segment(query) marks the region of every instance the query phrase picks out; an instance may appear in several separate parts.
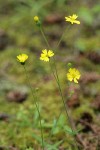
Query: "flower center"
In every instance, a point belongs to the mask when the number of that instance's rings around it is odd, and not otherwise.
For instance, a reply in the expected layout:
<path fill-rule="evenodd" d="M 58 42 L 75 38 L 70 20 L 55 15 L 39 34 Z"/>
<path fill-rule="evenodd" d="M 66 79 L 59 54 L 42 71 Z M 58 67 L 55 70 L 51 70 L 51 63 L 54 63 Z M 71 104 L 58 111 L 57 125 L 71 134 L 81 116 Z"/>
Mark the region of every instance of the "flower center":
<path fill-rule="evenodd" d="M 71 17 L 71 20 L 74 21 L 75 21 L 75 18 Z"/>
<path fill-rule="evenodd" d="M 76 78 L 76 75 L 73 71 L 72 76 L 74 78 Z"/>

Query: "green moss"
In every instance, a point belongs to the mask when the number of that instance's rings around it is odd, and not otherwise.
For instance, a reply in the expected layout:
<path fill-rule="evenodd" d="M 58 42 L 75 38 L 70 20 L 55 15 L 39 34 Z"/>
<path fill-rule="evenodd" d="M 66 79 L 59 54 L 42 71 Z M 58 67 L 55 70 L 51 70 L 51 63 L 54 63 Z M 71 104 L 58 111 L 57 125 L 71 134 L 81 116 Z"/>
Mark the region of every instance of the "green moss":
<path fill-rule="evenodd" d="M 98 34 L 97 35 L 92 37 L 86 38 L 87 37 L 83 38 L 79 38 L 76 42 L 75 40 L 75 47 L 79 49 L 81 51 L 86 51 L 84 52 L 91 51 L 97 51 L 98 53 L 100 45 L 99 41 L 99 37 L 100 38 Z M 97 33 L 98 33 L 98 32 L 97 31 Z"/>
<path fill-rule="evenodd" d="M 80 117 L 81 119 L 81 117 L 84 113 L 88 113 L 89 114 L 94 118 L 95 118 L 95 116 L 94 112 L 90 106 L 91 105 L 85 104 L 82 105 L 74 111 L 73 110 L 73 114 L 76 120 L 78 120 Z"/>
<path fill-rule="evenodd" d="M 24 71 L 23 66 L 16 60 L 16 56 L 20 53 L 26 53 L 29 55 L 29 59 L 26 64 L 26 66 L 31 84 L 34 89 L 38 88 L 38 100 L 42 117 L 42 121 L 47 123 L 44 128 L 44 133 L 45 141 L 52 144 L 59 142 L 62 138 L 63 142 L 61 147 L 65 149 L 74 149 L 70 147 L 74 143 L 72 137 L 67 134 L 61 133 L 49 138 L 49 134 L 52 128 L 54 119 L 58 117 L 61 110 L 62 110 L 63 106 L 62 100 L 59 93 L 58 87 L 51 72 L 49 64 L 39 60 L 41 50 L 47 47 L 39 30 L 35 25 L 33 19 L 34 15 L 39 15 L 43 21 L 43 17 L 53 13 L 62 14 L 63 26 L 59 24 L 55 24 L 48 25 L 43 22 L 45 32 L 49 40 L 52 49 L 54 49 L 58 40 L 64 29 L 68 26 L 67 22 L 64 22 L 64 17 L 78 10 L 80 3 L 70 2 L 70 5 L 65 5 L 65 1 L 39 1 L 35 3 L 31 0 L 30 0 L 28 4 L 27 0 L 22 4 L 19 2 L 15 2 L 12 0 L 8 0 L 5 4 L 4 0 L 1 0 L 0 9 L 1 10 L 0 17 L 1 17 L 0 28 L 4 30 L 7 34 L 10 41 L 8 45 L 4 50 L 0 51 L 0 113 L 7 113 L 11 118 L 7 121 L 0 121 L 0 146 L 9 146 L 13 144 L 21 150 L 24 150 L 28 147 L 34 147 L 34 149 L 40 149 L 41 145 L 36 138 L 33 137 L 33 133 L 40 137 L 40 130 L 38 116 L 34 103 L 33 97 L 27 84 L 26 75 Z M 66 77 L 67 67 L 66 63 L 71 60 L 75 66 L 79 66 L 83 73 L 83 75 L 85 71 L 94 71 L 100 74 L 100 66 L 94 64 L 86 58 L 81 59 L 81 61 L 74 60 L 74 57 L 71 55 L 77 54 L 78 50 L 84 51 L 86 52 L 91 50 L 98 51 L 100 46 L 99 37 L 99 32 L 97 28 L 94 36 L 91 32 L 91 37 L 85 36 L 87 35 L 83 30 L 84 30 L 82 26 L 70 26 L 70 29 L 66 33 L 63 39 L 64 44 L 65 42 L 66 48 L 60 45 L 55 54 L 58 73 L 63 93 L 67 93 L 67 84 Z M 92 95 L 87 98 L 83 96 L 81 90 L 80 95 L 80 100 L 81 106 L 76 109 L 71 109 L 73 118 L 77 119 L 80 118 L 83 113 L 86 112 L 90 113 L 95 120 L 95 112 L 90 108 L 90 104 L 92 101 Z M 20 104 L 12 102 L 7 102 L 7 92 L 11 90 L 17 90 L 28 91 L 28 98 L 24 103 Z M 81 22 L 84 20 L 90 24 L 92 20 L 91 14 L 87 12 L 83 13 L 83 10 L 80 15 L 82 19 Z M 88 86 L 94 93 L 95 88 L 97 93 L 100 91 L 100 82 L 88 84 Z M 56 39 L 51 38 L 50 34 L 56 35 Z M 85 18 L 84 14 L 88 13 L 88 16 Z M 87 25 L 83 27 L 87 29 Z M 64 97 L 65 101 L 68 98 Z M 89 16 L 91 18 L 88 20 Z M 79 32 L 82 30 L 83 32 Z M 76 49 L 75 51 L 74 46 Z M 64 114 L 64 108 L 63 111 Z"/>

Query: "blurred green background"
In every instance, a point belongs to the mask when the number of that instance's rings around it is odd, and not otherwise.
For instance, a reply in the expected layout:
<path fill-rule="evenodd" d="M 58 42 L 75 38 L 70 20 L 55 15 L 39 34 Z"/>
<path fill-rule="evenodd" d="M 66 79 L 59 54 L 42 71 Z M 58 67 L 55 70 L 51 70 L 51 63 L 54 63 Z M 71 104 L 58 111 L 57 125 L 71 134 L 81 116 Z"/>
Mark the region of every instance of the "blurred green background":
<path fill-rule="evenodd" d="M 78 0 L 8 0 L 0 0 L 0 146 L 4 149 L 21 149 L 23 150 L 28 147 L 31 147 L 35 149 L 40 150 L 41 145 L 36 135 L 40 136 L 39 117 L 36 111 L 30 91 L 27 85 L 26 76 L 23 67 L 16 61 L 16 56 L 21 53 L 25 53 L 29 55 L 29 59 L 26 64 L 27 69 L 32 87 L 37 90 L 38 98 L 44 129 L 44 136 L 46 141 L 53 144 L 62 140 L 62 142 L 55 147 L 59 150 L 74 150 L 72 142 L 73 142 L 71 136 L 64 131 L 59 126 L 50 140 L 48 136 L 53 126 L 54 119 L 57 118 L 63 107 L 56 82 L 54 79 L 48 63 L 42 62 L 39 59 L 41 52 L 41 50 L 47 48 L 47 47 L 39 29 L 34 22 L 34 16 L 38 15 L 43 25 L 44 31 L 50 44 L 52 50 L 55 48 L 62 34 L 69 25 L 69 23 L 65 21 L 65 17 L 76 13 L 81 23 L 80 25 L 71 25 L 69 29 L 66 33 L 56 52 L 55 58 L 63 94 L 72 114 L 73 119 L 77 128 L 82 126 L 83 130 L 79 133 L 89 150 L 95 150 L 98 145 L 98 139 L 99 124 L 100 94 L 100 12 L 99 0 L 86 0 L 82 1 Z M 74 66 L 79 69 L 82 74 L 79 85 L 71 85 L 71 87 L 75 92 L 73 96 L 67 101 L 70 90 L 68 87 L 66 76 L 67 70 L 67 65 L 70 61 Z M 64 126 L 66 122 L 64 113 L 63 113 L 60 120 Z M 79 142 L 80 148 L 85 147 Z"/>

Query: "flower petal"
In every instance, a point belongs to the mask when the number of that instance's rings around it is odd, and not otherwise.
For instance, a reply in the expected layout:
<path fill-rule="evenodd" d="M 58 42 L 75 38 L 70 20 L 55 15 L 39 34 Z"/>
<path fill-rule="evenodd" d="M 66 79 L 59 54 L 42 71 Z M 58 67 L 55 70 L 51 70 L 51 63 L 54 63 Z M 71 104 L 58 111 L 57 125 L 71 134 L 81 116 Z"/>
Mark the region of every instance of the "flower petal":
<path fill-rule="evenodd" d="M 76 19 L 78 16 L 75 14 L 73 14 L 72 17 L 74 19 Z"/>
<path fill-rule="evenodd" d="M 73 23 L 80 24 L 80 21 L 74 20 L 76 21 L 72 21 L 75 22 Z"/>
<path fill-rule="evenodd" d="M 73 78 L 70 73 L 67 73 L 67 78 L 70 82 L 71 80 L 72 82 Z"/>
<path fill-rule="evenodd" d="M 52 57 L 54 55 L 53 51 L 49 50 L 48 53 L 48 57 Z"/>
<path fill-rule="evenodd" d="M 45 53 L 43 54 L 47 55 L 47 50 L 45 49 L 41 51 L 43 52 L 41 53 Z"/>
<path fill-rule="evenodd" d="M 75 78 L 74 77 L 74 82 L 77 83 L 78 83 L 77 79 Z"/>

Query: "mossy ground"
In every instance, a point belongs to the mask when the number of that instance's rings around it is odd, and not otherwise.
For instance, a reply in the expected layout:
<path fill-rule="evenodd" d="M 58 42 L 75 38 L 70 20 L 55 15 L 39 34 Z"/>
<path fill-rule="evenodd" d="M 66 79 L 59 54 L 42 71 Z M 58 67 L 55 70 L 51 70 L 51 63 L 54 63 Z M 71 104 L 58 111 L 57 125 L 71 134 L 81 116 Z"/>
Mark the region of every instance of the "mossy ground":
<path fill-rule="evenodd" d="M 67 99 L 67 91 L 68 93 L 66 76 L 67 68 L 67 63 L 72 62 L 76 68 L 77 66 L 81 72 L 83 77 L 85 72 L 95 72 L 100 75 L 100 64 L 96 64 L 92 62 L 84 56 L 82 58 L 79 54 L 80 52 L 85 53 L 93 51 L 99 53 L 99 49 L 100 45 L 99 38 L 98 19 L 93 27 L 93 23 L 98 12 L 99 8 L 97 3 L 91 3 L 91 6 L 87 0 L 87 5 L 82 2 L 76 3 L 76 1 L 71 2 L 59 1 L 52 2 L 46 1 L 33 2 L 30 0 L 29 3 L 26 1 L 22 3 L 13 1 L 13 0 L 5 2 L 5 4 L 3 0 L 0 1 L 1 12 L 0 16 L 1 20 L 0 28 L 5 31 L 8 36 L 8 43 L 4 50 L 0 50 L 0 113 L 4 113 L 9 115 L 9 119 L 4 121 L 0 121 L 0 145 L 5 147 L 14 146 L 18 148 L 23 150 L 28 147 L 34 147 L 35 150 L 40 148 L 40 144 L 35 135 L 37 135 L 40 137 L 39 119 L 34 104 L 32 96 L 28 87 L 26 77 L 23 66 L 20 65 L 16 60 L 16 56 L 21 52 L 29 54 L 29 59 L 26 64 L 26 68 L 28 72 L 31 84 L 34 89 L 38 89 L 38 102 L 39 102 L 42 120 L 45 121 L 44 126 L 44 133 L 45 141 L 49 143 L 53 144 L 61 140 L 63 140 L 58 149 L 70 149 L 74 150 L 73 145 L 73 138 L 69 134 L 65 134 L 64 131 L 60 131 L 56 134 L 50 140 L 48 136 L 52 128 L 54 119 L 58 116 L 63 106 L 59 93 L 59 91 L 56 82 L 50 69 L 49 63 L 41 62 L 39 58 L 41 50 L 47 48 L 47 47 L 41 34 L 38 27 L 34 24 L 33 18 L 37 13 L 40 14 L 41 19 L 43 19 L 44 29 L 51 46 L 51 49 L 54 49 L 60 36 L 68 24 L 64 21 L 64 16 L 68 15 L 72 13 L 78 13 L 81 21 L 81 25 L 79 26 L 75 25 L 70 27 L 68 31 L 65 35 L 62 42 L 57 50 L 56 55 L 56 63 L 60 81 L 65 100 Z M 90 113 L 93 118 L 93 124 L 99 125 L 97 119 L 98 109 L 96 112 L 90 105 L 93 101 L 100 90 L 100 81 L 95 82 L 83 85 L 80 83 L 77 87 L 80 88 L 79 97 L 80 105 L 76 108 L 70 108 L 74 120 L 79 120 L 84 112 Z M 7 93 L 14 90 L 27 91 L 28 95 L 27 99 L 22 103 L 9 102 L 7 99 Z M 55 13 L 61 15 L 63 19 L 62 23 L 46 23 L 44 18 L 48 15 L 55 14 Z M 90 89 L 90 95 L 88 96 L 83 95 L 82 86 Z M 86 14 L 87 19 L 85 18 L 85 14 L 83 10 L 83 7 L 87 9 Z M 62 116 L 62 121 L 65 125 L 66 120 L 64 116 Z M 8 8 L 4 12 L 4 8 Z M 55 40 L 51 38 L 55 36 Z"/>

